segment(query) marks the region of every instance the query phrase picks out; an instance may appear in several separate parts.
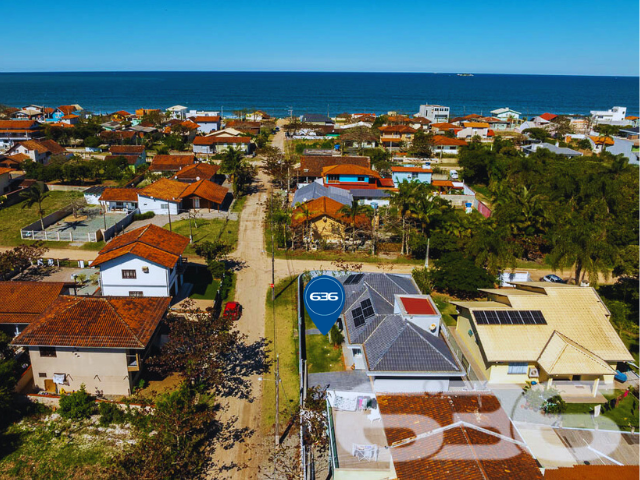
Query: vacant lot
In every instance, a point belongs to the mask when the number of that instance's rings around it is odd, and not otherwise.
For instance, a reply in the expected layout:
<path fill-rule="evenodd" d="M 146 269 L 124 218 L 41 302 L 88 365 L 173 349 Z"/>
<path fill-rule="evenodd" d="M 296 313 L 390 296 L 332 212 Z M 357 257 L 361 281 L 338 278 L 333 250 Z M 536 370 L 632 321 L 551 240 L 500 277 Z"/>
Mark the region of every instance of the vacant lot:
<path fill-rule="evenodd" d="M 21 240 L 20 229 L 39 219 L 37 204 L 29 208 L 23 208 L 26 202 L 21 202 L 12 206 L 0 210 L 0 245 L 7 246 L 13 246 L 25 243 L 26 244 L 33 242 Z M 46 216 L 68 205 L 72 199 L 76 199 L 83 196 L 81 192 L 50 192 L 42 204 Z M 51 248 L 58 248 L 68 246 L 68 242 L 47 242 L 47 246 Z"/>
<path fill-rule="evenodd" d="M 185 254 L 195 255 L 195 247 L 199 242 L 220 240 L 230 245 L 235 249 L 238 239 L 238 221 L 218 219 L 198 219 L 194 220 L 184 220 L 172 222 L 172 231 L 188 238 L 193 234 L 193 243 L 186 248 Z M 169 223 L 163 227 L 169 230 Z"/>

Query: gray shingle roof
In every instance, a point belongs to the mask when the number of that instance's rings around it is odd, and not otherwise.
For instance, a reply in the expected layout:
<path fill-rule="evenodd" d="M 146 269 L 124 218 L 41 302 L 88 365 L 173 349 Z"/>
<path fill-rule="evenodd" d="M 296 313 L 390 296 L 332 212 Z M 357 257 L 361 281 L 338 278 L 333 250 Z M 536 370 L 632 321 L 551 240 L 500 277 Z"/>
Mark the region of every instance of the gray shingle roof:
<path fill-rule="evenodd" d="M 291 205 L 294 206 L 298 203 L 304 203 L 324 196 L 336 201 L 344 205 L 351 205 L 353 197 L 350 192 L 346 190 L 334 187 L 326 187 L 316 182 L 312 182 L 312 183 L 301 188 L 296 191 Z"/>
<path fill-rule="evenodd" d="M 356 198 L 385 198 L 392 197 L 388 191 L 375 189 L 352 189 L 351 194 Z"/>
<path fill-rule="evenodd" d="M 363 273 L 360 281 L 355 284 L 344 284 L 348 276 L 340 278 L 345 290 L 346 298 L 343 314 L 348 343 L 362 345 L 367 360 L 369 371 L 380 372 L 414 372 L 461 373 L 446 343 L 442 338 L 426 332 L 401 316 L 394 314 L 394 295 L 421 293 L 410 275 L 371 273 Z M 360 306 L 367 299 L 371 301 L 375 315 L 365 319 L 364 324 L 356 327 L 353 317 L 352 310 Z"/>

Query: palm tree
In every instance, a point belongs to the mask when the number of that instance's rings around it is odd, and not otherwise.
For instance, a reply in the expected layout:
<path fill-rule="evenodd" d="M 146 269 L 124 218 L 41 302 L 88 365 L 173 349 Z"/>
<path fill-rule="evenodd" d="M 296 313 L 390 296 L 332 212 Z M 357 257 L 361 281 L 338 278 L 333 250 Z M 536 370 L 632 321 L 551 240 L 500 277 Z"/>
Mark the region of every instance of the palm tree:
<path fill-rule="evenodd" d="M 367 205 L 361 204 L 355 199 L 353 199 L 351 205 L 345 205 L 336 212 L 350 218 L 351 230 L 351 243 L 353 247 L 355 244 L 355 234 L 357 229 L 356 222 L 357 217 L 361 215 L 370 215 L 372 211 L 371 207 Z"/>
<path fill-rule="evenodd" d="M 238 176 L 244 165 L 244 156 L 241 151 L 230 147 L 225 153 L 221 162 L 221 172 L 230 176 L 232 184 L 234 197 L 236 197 L 238 193 Z"/>
<path fill-rule="evenodd" d="M 21 208 L 30 208 L 34 205 L 37 205 L 37 211 L 40 218 L 41 228 L 44 232 L 45 229 L 43 219 L 45 211 L 42 207 L 42 202 L 49 196 L 49 192 L 45 193 L 40 184 L 36 183 L 29 188 L 25 191 L 20 193 L 21 197 L 26 199 L 26 201 Z"/>
<path fill-rule="evenodd" d="M 407 221 L 406 221 L 415 205 L 416 201 L 416 191 L 420 183 L 416 180 L 410 182 L 404 179 L 398 186 L 398 191 L 393 194 L 390 203 L 398 208 L 402 221 L 402 241 L 401 254 L 404 255 L 407 247 Z"/>
<path fill-rule="evenodd" d="M 606 151 L 607 139 L 613 140 L 613 135 L 616 134 L 618 130 L 615 126 L 606 124 L 602 124 L 598 126 L 598 132 L 599 134 L 598 139 L 598 143 L 602 143 L 601 156 Z"/>
<path fill-rule="evenodd" d="M 311 237 L 310 216 L 311 218 L 312 213 L 307 204 L 303 204 L 298 202 L 296 205 L 296 210 L 293 216 L 294 219 L 304 218 L 303 237 L 303 242 L 307 227 L 309 228 L 309 242 L 306 242 L 306 247 L 308 251 L 309 248 Z"/>

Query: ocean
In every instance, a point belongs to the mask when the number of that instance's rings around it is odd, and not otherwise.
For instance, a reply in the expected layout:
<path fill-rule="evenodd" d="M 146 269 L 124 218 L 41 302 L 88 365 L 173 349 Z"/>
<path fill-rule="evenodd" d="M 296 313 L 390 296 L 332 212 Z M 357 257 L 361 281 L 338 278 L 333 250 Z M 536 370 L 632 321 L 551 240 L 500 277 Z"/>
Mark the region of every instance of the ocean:
<path fill-rule="evenodd" d="M 305 113 L 327 113 L 332 116 L 341 113 L 374 112 L 378 114 L 393 111 L 410 114 L 417 112 L 420 104 L 429 103 L 449 106 L 453 116 L 474 113 L 488 115 L 491 110 L 508 106 L 528 117 L 547 112 L 559 114 L 588 114 L 590 110 L 608 109 L 614 106 L 627 106 L 629 115 L 639 115 L 639 77 L 615 77 L 482 74 L 464 77 L 451 73 L 384 73 L 256 72 L 84 72 L 80 73 L 0 73 L 0 104 L 20 107 L 30 104 L 53 106 L 65 104 L 79 104 L 85 109 L 99 114 L 123 109 L 132 112 L 137 108 L 166 108 L 178 104 L 197 109 L 218 110 L 228 113 L 242 109 L 260 109 L 277 116 L 287 116 L 291 107 L 295 116 Z"/>

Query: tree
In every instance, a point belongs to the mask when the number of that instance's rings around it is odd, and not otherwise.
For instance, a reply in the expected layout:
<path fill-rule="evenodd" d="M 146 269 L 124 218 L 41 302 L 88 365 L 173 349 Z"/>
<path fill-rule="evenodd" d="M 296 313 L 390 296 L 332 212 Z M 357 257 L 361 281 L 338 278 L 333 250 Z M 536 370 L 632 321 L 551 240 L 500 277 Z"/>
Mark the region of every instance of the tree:
<path fill-rule="evenodd" d="M 42 206 L 43 201 L 49 196 L 49 192 L 45 193 L 43 188 L 41 187 L 39 183 L 34 183 L 30 188 L 25 191 L 20 193 L 20 196 L 26 200 L 22 207 L 23 208 L 30 208 L 35 205 L 37 205 L 37 212 L 40 218 L 41 228 L 43 231 L 45 228 L 43 219 L 45 212 Z"/>
<path fill-rule="evenodd" d="M 134 427 L 135 441 L 118 456 L 111 472 L 110 477 L 141 480 L 202 478 L 206 473 L 217 477 L 232 469 L 242 467 L 234 463 L 216 464 L 213 459 L 214 453 L 218 448 L 229 449 L 235 444 L 244 442 L 254 432 L 248 428 L 240 428 L 236 426 L 237 416 L 225 421 L 220 420 L 222 408 L 210 395 L 202 393 L 188 385 L 182 384 L 177 390 L 157 397 L 153 410 L 141 409 L 134 417 Z"/>
<path fill-rule="evenodd" d="M 411 146 L 408 151 L 408 154 L 413 157 L 424 159 L 430 159 L 433 155 L 433 135 L 426 133 L 419 129 L 414 135 Z"/>
<path fill-rule="evenodd" d="M 364 153 L 365 147 L 365 143 L 377 141 L 377 138 L 370 127 L 362 126 L 348 128 L 346 132 L 340 135 L 340 140 L 341 144 L 349 142 L 355 145 L 361 155 Z M 344 151 L 344 144 L 343 149 Z"/>
<path fill-rule="evenodd" d="M 281 187 L 289 188 L 288 181 L 289 181 L 294 168 L 297 162 L 295 156 L 285 156 L 279 148 L 268 146 L 261 149 L 259 153 L 264 159 L 263 169 L 272 179 L 275 184 Z"/>
<path fill-rule="evenodd" d="M 402 224 L 402 240 L 401 255 L 404 255 L 407 251 L 407 220 L 414 208 L 414 206 L 417 201 L 416 191 L 418 187 L 419 183 L 416 179 L 411 182 L 404 180 L 398 186 L 398 191 L 393 193 L 391 199 L 391 204 L 397 208 L 401 218 Z"/>
<path fill-rule="evenodd" d="M 530 128 L 523 131 L 523 133 L 528 135 L 532 139 L 544 142 L 551 138 L 549 131 L 543 128 L 533 127 L 535 128 Z"/>
<path fill-rule="evenodd" d="M 85 147 L 94 148 L 95 148 L 99 147 L 102 142 L 98 137 L 94 136 L 91 136 L 84 139 L 84 143 Z"/>
<path fill-rule="evenodd" d="M 352 246 L 355 250 L 355 237 L 358 226 L 357 223 L 359 217 L 364 216 L 372 216 L 373 212 L 372 208 L 368 205 L 360 204 L 358 200 L 354 198 L 352 201 L 351 205 L 344 205 L 337 213 L 345 216 L 350 219 L 351 233 L 352 239 Z"/>
<path fill-rule="evenodd" d="M 240 189 L 239 178 L 245 162 L 243 153 L 239 150 L 230 147 L 224 154 L 221 163 L 221 172 L 230 176 L 231 178 L 234 197 L 237 196 Z"/>
<path fill-rule="evenodd" d="M 17 369 L 18 365 L 14 357 L 14 350 L 10 344 L 11 338 L 0 330 L 0 410 L 5 418 L 0 419 L 0 426 L 2 426 L 6 420 L 6 416 L 12 403 L 15 392 L 15 387 L 18 380 Z"/>
<path fill-rule="evenodd" d="M 495 279 L 483 268 L 476 265 L 473 260 L 469 259 L 459 252 L 452 252 L 445 254 L 439 259 L 434 262 L 434 267 L 428 274 L 431 283 L 436 290 L 443 292 L 462 298 L 474 298 L 478 296 L 478 288 L 489 288 L 493 287 Z"/>
<path fill-rule="evenodd" d="M 296 203 L 296 209 L 293 214 L 293 219 L 295 220 L 304 219 L 303 228 L 303 241 L 306 245 L 307 251 L 312 240 L 311 224 L 310 220 L 312 213 L 307 204 L 305 203 Z M 309 239 L 305 243 L 305 238 Z M 308 229 L 308 237 L 307 234 L 307 227 Z"/>
<path fill-rule="evenodd" d="M 552 130 L 556 139 L 564 139 L 568 134 L 573 133 L 573 129 L 569 117 L 565 116 L 558 116 L 552 120 L 551 125 Z"/>
<path fill-rule="evenodd" d="M 247 336 L 239 332 L 233 325 L 234 320 L 222 317 L 215 320 L 210 312 L 204 312 L 188 306 L 184 315 L 169 315 L 167 322 L 170 331 L 169 340 L 162 348 L 159 355 L 150 359 L 150 368 L 163 374 L 178 373 L 189 385 L 220 397 L 234 397 L 246 399 L 250 398 L 252 392 L 250 376 L 256 374 L 263 374 L 269 372 L 267 341 L 263 338 L 251 343 L 247 343 Z"/>

